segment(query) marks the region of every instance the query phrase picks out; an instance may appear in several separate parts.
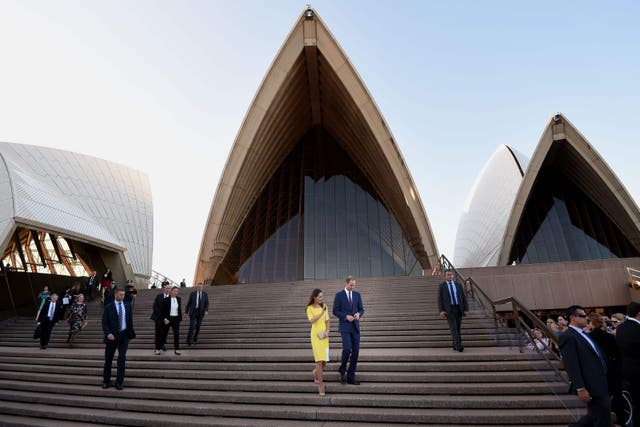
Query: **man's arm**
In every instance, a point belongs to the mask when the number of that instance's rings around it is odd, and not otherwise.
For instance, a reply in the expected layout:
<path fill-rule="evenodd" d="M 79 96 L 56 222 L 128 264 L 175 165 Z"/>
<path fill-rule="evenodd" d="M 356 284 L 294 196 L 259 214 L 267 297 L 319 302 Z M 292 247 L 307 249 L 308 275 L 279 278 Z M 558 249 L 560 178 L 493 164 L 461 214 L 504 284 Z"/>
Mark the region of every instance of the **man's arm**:
<path fill-rule="evenodd" d="M 359 318 L 361 318 L 364 314 L 363 302 L 362 299 L 361 294 L 358 293 L 359 298 L 358 299 L 358 307 Z"/>
<path fill-rule="evenodd" d="M 560 336 L 559 343 L 560 352 L 562 356 L 564 366 L 576 390 L 583 389 L 585 388 L 585 383 L 582 374 L 578 354 L 577 342 L 570 331 L 567 331 Z"/>
<path fill-rule="evenodd" d="M 189 295 L 188 301 L 185 307 L 185 314 L 188 315 L 191 311 L 192 300 L 193 292 Z"/>
<path fill-rule="evenodd" d="M 205 313 L 207 313 L 209 310 L 209 304 L 208 293 L 203 291 L 203 292 L 204 308 Z"/>
<path fill-rule="evenodd" d="M 341 309 L 339 300 L 342 296 L 340 294 L 336 294 L 334 298 L 333 308 L 332 313 L 333 311 L 334 316 L 338 317 L 341 321 L 345 321 L 346 319 L 346 313 L 342 312 Z"/>
<path fill-rule="evenodd" d="M 443 299 L 442 294 L 442 284 L 439 285 L 437 296 L 438 294 L 438 310 L 439 312 L 443 312 L 445 311 Z"/>

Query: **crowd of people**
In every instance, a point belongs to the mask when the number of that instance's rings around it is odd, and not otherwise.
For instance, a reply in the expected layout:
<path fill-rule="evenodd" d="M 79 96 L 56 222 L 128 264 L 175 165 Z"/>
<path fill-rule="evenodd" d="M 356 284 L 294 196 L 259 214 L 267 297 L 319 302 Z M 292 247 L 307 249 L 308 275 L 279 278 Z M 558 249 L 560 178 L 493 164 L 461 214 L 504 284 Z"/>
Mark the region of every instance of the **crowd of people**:
<path fill-rule="evenodd" d="M 587 313 L 583 307 L 575 305 L 569 308 L 564 315 L 547 318 L 546 323 L 549 331 L 557 336 L 557 340 L 551 340 L 539 329 L 532 329 L 527 347 L 530 351 L 555 352 L 562 358 L 564 366 L 571 380 L 571 390 L 587 405 L 588 413 L 575 425 L 612 426 L 611 412 L 615 413 L 615 418 L 620 425 L 627 418 L 623 390 L 627 388 L 634 406 L 634 427 L 640 427 L 637 404 L 640 400 L 640 304 L 632 301 L 627 308 L 627 315 L 615 313 L 609 316 L 594 312 Z M 558 341 L 558 347 L 553 341 Z"/>

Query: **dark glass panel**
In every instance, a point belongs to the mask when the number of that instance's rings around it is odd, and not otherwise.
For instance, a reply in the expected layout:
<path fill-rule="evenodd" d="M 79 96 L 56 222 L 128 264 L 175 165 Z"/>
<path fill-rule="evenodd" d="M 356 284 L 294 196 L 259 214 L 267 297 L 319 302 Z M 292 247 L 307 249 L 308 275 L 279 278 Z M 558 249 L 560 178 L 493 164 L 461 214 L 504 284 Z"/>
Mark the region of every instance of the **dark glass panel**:
<path fill-rule="evenodd" d="M 420 274 L 421 269 L 399 225 L 358 167 L 341 147 L 325 131 L 316 129 L 304 137 L 293 150 L 267 183 L 234 239 L 213 282 L 221 283 L 284 281 L 305 279 L 342 278 L 350 274 L 355 276 Z"/>
<path fill-rule="evenodd" d="M 346 236 L 347 244 L 348 274 L 355 276 L 360 276 L 358 264 L 358 230 L 357 226 L 358 222 L 356 211 L 356 184 L 349 178 L 345 177 L 346 205 L 346 210 L 347 232 Z"/>
<path fill-rule="evenodd" d="M 400 226 L 395 218 L 390 214 L 392 242 L 394 265 L 394 275 L 407 275 L 408 273 L 407 266 L 407 259 L 405 255 L 405 240 L 402 234 Z"/>
<path fill-rule="evenodd" d="M 335 177 L 329 177 L 325 184 L 325 198 L 326 202 L 325 206 L 326 224 L 326 229 L 325 233 L 326 241 L 326 278 L 337 278 L 337 246 L 336 223 L 335 183 Z"/>
<path fill-rule="evenodd" d="M 615 257 L 638 257 L 638 253 L 611 219 L 577 186 L 559 171 L 549 167 L 541 172 L 533 188 L 515 237 L 510 258 L 520 263 L 530 263 L 603 259 Z"/>
<path fill-rule="evenodd" d="M 344 175 L 339 175 L 335 177 L 335 181 L 336 229 L 337 264 L 336 271 L 336 278 L 344 278 L 349 274 L 348 259 L 349 254 L 347 248 L 347 229 L 346 206 L 345 183 L 347 179 Z"/>
<path fill-rule="evenodd" d="M 394 274 L 394 268 L 393 253 L 391 233 L 391 225 L 389 217 L 389 212 L 385 209 L 383 203 L 378 204 L 380 223 L 380 235 L 382 255 L 382 275 L 389 276 Z"/>
<path fill-rule="evenodd" d="M 378 216 L 378 203 L 374 198 L 367 194 L 368 219 L 369 229 L 369 245 L 371 276 L 382 276 L 382 257 L 380 239 L 380 222 Z"/>

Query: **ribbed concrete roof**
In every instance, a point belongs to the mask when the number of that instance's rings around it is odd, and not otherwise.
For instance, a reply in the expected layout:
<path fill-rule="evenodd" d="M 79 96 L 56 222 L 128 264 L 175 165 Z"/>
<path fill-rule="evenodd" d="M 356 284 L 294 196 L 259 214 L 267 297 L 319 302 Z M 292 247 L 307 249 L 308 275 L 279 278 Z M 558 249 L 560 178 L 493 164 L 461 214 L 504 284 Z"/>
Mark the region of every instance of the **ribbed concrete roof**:
<path fill-rule="evenodd" d="M 140 172 L 116 163 L 77 153 L 50 148 L 0 142 L 0 245 L 4 248 L 18 225 L 48 231 L 115 251 L 122 252 L 136 275 L 150 276 L 151 271 L 153 236 L 153 212 L 150 186 L 147 176 Z"/>
<path fill-rule="evenodd" d="M 552 158 L 556 150 L 563 149 L 563 158 L 562 171 L 616 224 L 634 247 L 640 250 L 640 210 L 621 182 L 604 160 L 582 134 L 560 113 L 550 119 L 546 127 L 526 170 L 512 209 L 504 237 L 498 265 L 508 264 L 512 245 L 529 196 L 536 180 L 546 161 Z"/>
<path fill-rule="evenodd" d="M 204 233 L 195 273 L 195 281 L 212 280 L 235 235 L 265 184 L 290 151 L 307 131 L 316 126 L 322 126 L 337 140 L 360 167 L 397 219 L 423 268 L 430 268 L 437 263 L 438 254 L 429 223 L 414 183 L 391 133 L 375 103 L 348 59 L 319 17 L 314 13 L 313 19 L 305 19 L 304 12 L 298 19 L 266 75 L 249 109 L 230 153 L 214 198 Z"/>

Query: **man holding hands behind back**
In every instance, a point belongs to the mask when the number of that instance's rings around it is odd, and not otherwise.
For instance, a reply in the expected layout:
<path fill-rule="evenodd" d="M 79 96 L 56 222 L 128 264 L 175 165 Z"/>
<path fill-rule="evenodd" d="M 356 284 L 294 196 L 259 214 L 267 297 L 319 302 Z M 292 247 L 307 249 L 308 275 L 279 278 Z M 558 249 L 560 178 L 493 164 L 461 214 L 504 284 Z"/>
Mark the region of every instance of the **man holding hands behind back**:
<path fill-rule="evenodd" d="M 438 295 L 438 304 L 440 317 L 448 321 L 453 343 L 453 350 L 461 352 L 465 351 L 460 336 L 462 316 L 467 316 L 469 311 L 464 290 L 461 284 L 457 283 L 453 280 L 453 274 L 451 269 L 445 270 L 445 281 L 440 284 Z"/>
<path fill-rule="evenodd" d="M 351 275 L 346 278 L 346 285 L 344 289 L 337 293 L 334 298 L 333 311 L 334 316 L 339 317 L 339 331 L 341 335 L 343 348 L 341 364 L 339 369 L 340 377 L 340 381 L 343 385 L 347 383 L 359 386 L 360 382 L 356 380 L 355 375 L 359 352 L 360 332 L 359 321 L 364 313 L 362 300 L 359 293 L 353 290 L 357 281 Z M 349 362 L 349 367 L 347 371 L 347 362 Z"/>

